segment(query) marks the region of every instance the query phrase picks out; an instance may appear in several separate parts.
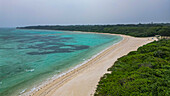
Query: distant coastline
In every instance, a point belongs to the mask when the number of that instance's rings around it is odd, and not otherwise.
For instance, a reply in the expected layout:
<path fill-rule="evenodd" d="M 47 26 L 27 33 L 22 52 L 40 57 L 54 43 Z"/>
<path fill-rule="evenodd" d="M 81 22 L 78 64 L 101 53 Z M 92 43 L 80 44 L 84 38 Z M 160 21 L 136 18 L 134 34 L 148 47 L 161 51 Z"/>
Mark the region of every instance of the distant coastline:
<path fill-rule="evenodd" d="M 120 34 L 132 36 L 137 37 L 152 37 L 156 35 L 166 36 L 170 36 L 170 31 L 169 33 L 170 27 L 170 23 L 152 23 L 150 24 L 125 24 L 109 25 L 68 25 L 64 26 L 58 25 L 47 25 L 31 26 L 21 27 L 17 27 L 17 29 L 37 29 L 54 30 L 70 31 L 74 31 L 89 32 L 106 33 L 116 34 Z"/>

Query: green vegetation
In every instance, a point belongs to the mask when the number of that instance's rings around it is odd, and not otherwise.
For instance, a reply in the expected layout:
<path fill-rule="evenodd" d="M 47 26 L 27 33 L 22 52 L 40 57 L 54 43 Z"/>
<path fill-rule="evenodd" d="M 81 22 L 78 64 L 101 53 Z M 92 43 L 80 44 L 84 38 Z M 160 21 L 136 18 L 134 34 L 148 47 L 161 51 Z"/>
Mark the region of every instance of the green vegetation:
<path fill-rule="evenodd" d="M 39 29 L 54 30 L 58 30 L 75 31 L 79 31 L 92 32 L 107 33 L 122 34 L 138 37 L 148 37 L 157 35 L 166 36 L 170 36 L 170 24 L 168 23 L 161 23 L 157 24 L 132 24 L 122 25 L 124 24 L 120 25 L 121 24 L 117 25 L 78 25 L 62 26 L 57 25 L 55 26 L 36 26 L 20 27 L 17 28 L 21 29 Z"/>
<path fill-rule="evenodd" d="M 105 74 L 101 79 L 96 90 L 95 96 L 170 96 L 170 40 L 162 40 L 158 41 L 155 41 L 144 46 L 137 49 L 139 50 L 131 52 L 129 54 L 118 59 L 112 67 L 107 70 L 112 72 L 110 73 L 112 74 Z"/>

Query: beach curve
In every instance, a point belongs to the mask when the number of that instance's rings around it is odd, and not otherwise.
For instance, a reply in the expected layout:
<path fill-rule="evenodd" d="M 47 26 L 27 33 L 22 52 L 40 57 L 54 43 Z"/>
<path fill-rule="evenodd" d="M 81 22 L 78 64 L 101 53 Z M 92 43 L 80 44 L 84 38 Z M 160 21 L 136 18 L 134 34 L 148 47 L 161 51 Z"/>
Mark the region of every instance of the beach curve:
<path fill-rule="evenodd" d="M 135 51 L 137 48 L 154 40 L 152 37 L 146 38 L 137 38 L 129 36 L 124 35 L 120 35 L 118 36 L 122 36 L 124 39 L 118 43 L 111 46 L 84 64 L 71 71 L 60 77 L 56 79 L 44 86 L 28 94 L 22 94 L 22 96 L 90 96 L 94 94 L 98 82 L 102 76 L 106 73 L 107 73 L 107 69 L 113 65 L 116 60 L 124 55 L 125 55 L 131 51 Z M 119 35 L 117 34 L 109 34 L 112 35 Z M 100 34 L 104 34 L 106 33 L 102 33 Z"/>

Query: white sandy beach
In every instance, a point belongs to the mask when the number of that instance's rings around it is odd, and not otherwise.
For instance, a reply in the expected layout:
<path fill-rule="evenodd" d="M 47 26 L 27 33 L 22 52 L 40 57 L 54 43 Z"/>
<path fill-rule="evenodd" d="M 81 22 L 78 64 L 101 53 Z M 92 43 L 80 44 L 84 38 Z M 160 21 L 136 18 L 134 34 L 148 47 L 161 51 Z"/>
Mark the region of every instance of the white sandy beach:
<path fill-rule="evenodd" d="M 104 51 L 100 54 L 83 65 L 66 74 L 61 77 L 56 79 L 52 82 L 49 83 L 45 86 L 44 86 L 37 91 L 33 91 L 33 92 L 28 95 L 30 96 L 92 96 L 94 93 L 96 89 L 98 82 L 102 76 L 106 73 L 107 73 L 107 69 L 112 66 L 117 59 L 127 54 L 131 51 L 135 51 L 139 47 L 153 41 L 153 40 L 151 37 L 147 38 L 137 38 L 129 36 L 123 35 L 118 35 L 121 36 L 124 38 L 121 42 L 110 47 L 106 50 Z M 111 34 L 114 35 L 116 34 Z"/>

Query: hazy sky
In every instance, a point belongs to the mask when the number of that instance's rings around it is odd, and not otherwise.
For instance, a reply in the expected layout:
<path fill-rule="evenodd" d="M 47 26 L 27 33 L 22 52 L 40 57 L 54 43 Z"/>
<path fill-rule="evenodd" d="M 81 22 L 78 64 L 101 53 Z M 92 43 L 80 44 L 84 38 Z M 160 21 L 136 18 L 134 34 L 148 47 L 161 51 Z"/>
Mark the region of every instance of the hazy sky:
<path fill-rule="evenodd" d="M 170 22 L 170 0 L 0 0 L 0 27 L 13 27 L 18 26 L 35 25 L 62 24 L 102 24 L 133 23 L 137 23 L 142 22 L 140 23 L 155 22 Z"/>

